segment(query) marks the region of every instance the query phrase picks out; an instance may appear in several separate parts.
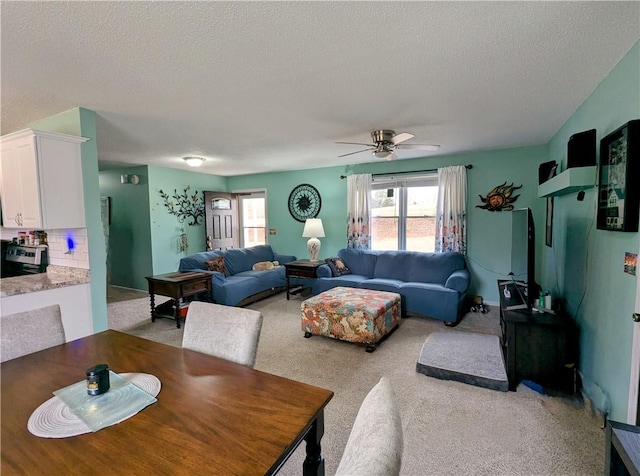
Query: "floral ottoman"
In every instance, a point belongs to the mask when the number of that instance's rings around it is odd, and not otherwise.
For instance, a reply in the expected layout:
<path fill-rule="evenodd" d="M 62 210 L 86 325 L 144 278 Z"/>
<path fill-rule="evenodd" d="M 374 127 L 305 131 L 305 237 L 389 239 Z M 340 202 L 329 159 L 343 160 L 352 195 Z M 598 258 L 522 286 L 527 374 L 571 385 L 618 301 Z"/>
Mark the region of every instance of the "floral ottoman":
<path fill-rule="evenodd" d="M 316 335 L 326 336 L 345 341 L 366 344 L 366 352 L 373 352 L 380 340 L 394 330 L 399 324 L 401 312 L 400 308 L 401 296 L 396 293 L 355 288 L 341 287 L 336 287 L 321 293 L 304 301 L 301 306 L 302 320 L 302 329 L 306 338 Z"/>

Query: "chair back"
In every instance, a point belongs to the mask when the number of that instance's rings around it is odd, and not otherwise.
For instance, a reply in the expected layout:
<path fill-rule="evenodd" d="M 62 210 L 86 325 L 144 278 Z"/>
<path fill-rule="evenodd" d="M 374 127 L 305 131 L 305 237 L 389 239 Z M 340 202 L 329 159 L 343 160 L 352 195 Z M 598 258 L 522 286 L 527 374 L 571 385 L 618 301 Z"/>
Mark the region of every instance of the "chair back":
<path fill-rule="evenodd" d="M 0 316 L 1 352 L 0 363 L 58 345 L 65 343 L 65 334 L 59 305 L 53 305 L 33 310 L 7 315 Z"/>
<path fill-rule="evenodd" d="M 184 327 L 183 348 L 207 354 L 254 368 L 263 319 L 262 313 L 253 310 L 204 302 L 195 301 L 190 303 L 188 310 Z"/>
<path fill-rule="evenodd" d="M 393 389 L 388 378 L 382 377 L 365 398 L 357 415 L 335 476 L 367 476 L 374 475 L 397 476 L 400 472 L 403 449 L 403 435 L 402 424 Z"/>

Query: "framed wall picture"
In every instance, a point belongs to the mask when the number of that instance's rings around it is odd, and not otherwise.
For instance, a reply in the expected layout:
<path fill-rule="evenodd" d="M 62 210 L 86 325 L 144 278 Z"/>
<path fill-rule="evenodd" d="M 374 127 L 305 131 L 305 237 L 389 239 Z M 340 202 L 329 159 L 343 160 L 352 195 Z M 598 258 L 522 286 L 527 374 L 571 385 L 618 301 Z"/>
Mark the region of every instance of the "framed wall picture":
<path fill-rule="evenodd" d="M 629 122 L 606 136 L 600 142 L 600 154 L 597 219 L 597 229 L 630 232 L 637 232 L 640 206 L 640 188 L 638 182 L 640 175 L 640 119 Z"/>

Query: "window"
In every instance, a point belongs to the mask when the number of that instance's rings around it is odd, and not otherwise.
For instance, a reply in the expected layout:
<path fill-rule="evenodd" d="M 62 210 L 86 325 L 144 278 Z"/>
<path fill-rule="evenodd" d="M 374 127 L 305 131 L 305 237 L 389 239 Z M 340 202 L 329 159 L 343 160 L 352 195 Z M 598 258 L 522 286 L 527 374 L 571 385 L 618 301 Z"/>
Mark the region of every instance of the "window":
<path fill-rule="evenodd" d="M 437 175 L 407 177 L 389 176 L 374 177 L 371 194 L 371 249 L 376 250 L 403 250 L 433 252 L 435 248 L 435 230 L 438 190 Z"/>
<path fill-rule="evenodd" d="M 266 244 L 266 194 L 263 192 L 252 192 L 245 194 L 239 194 L 241 235 L 242 241 L 241 246 L 247 247 Z"/>

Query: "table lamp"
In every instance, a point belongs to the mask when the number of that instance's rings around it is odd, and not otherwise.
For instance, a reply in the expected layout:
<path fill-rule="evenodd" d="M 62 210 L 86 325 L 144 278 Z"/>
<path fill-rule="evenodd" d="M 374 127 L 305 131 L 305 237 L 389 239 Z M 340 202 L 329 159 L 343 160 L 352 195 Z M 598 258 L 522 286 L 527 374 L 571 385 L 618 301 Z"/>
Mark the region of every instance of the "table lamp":
<path fill-rule="evenodd" d="M 317 218 L 306 219 L 302 237 L 306 237 L 310 238 L 307 243 L 307 247 L 311 261 L 318 261 L 318 257 L 321 247 L 321 243 L 318 237 L 324 237 L 325 235 L 321 219 Z"/>

